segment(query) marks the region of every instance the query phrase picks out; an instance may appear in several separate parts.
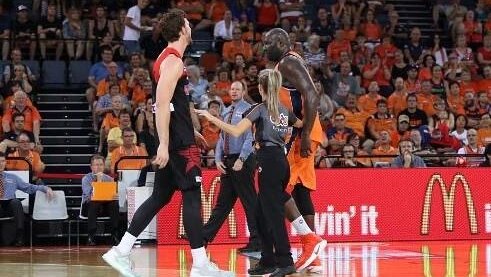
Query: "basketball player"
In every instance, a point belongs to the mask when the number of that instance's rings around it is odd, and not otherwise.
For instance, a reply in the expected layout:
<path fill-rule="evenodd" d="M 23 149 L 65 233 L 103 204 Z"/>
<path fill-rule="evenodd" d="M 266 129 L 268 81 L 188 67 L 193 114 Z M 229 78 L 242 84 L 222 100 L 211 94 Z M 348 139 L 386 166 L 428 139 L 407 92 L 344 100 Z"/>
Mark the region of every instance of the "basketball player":
<path fill-rule="evenodd" d="M 157 85 L 155 106 L 156 126 L 160 143 L 156 157 L 153 163 L 158 166 L 155 177 L 155 184 L 152 194 L 139 208 L 136 212 L 130 226 L 119 244 L 103 255 L 103 259 L 124 276 L 135 276 L 131 268 L 131 262 L 129 258 L 130 251 L 139 235 L 158 212 L 163 207 L 170 201 L 175 191 L 180 189 L 183 200 L 183 216 L 185 230 L 188 236 L 193 260 L 190 276 L 235 276 L 230 272 L 222 271 L 208 259 L 203 243 L 202 224 L 200 209 L 201 205 L 201 197 L 200 190 L 201 182 L 200 151 L 196 145 L 195 134 L 192 122 L 189 105 L 189 95 L 185 88 L 188 82 L 182 59 L 183 53 L 191 41 L 191 29 L 183 11 L 179 10 L 172 10 L 164 15 L 160 23 L 163 37 L 169 44 L 159 56 L 154 65 L 153 72 Z"/>
<path fill-rule="evenodd" d="M 292 196 L 285 204 L 286 216 L 301 237 L 302 247 L 302 253 L 295 264 L 297 270 L 301 271 L 307 268 L 311 272 L 318 272 L 322 269 L 318 256 L 328 243 L 313 232 L 314 228 L 314 217 L 315 213 L 310 192 L 316 189 L 316 184 L 313 152 L 315 152 L 318 146 L 322 141 L 322 130 L 317 113 L 317 108 L 319 104 L 319 95 L 304 61 L 299 55 L 292 51 L 288 34 L 282 29 L 276 28 L 271 30 L 266 34 L 264 43 L 268 60 L 276 64 L 276 69 L 280 71 L 283 77 L 283 87 L 280 91 L 280 99 L 283 105 L 292 110 L 298 118 L 303 121 L 303 128 L 295 128 L 287 145 L 288 151 L 287 158 L 289 162 L 291 172 L 288 191 L 290 191 Z M 330 112 L 334 109 L 329 100 Z"/>

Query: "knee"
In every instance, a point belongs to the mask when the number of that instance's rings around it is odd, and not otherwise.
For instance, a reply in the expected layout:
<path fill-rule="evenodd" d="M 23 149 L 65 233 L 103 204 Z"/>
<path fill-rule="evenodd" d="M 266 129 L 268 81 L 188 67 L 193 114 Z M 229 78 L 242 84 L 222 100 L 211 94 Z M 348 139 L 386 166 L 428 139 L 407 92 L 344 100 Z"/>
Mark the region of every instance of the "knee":
<path fill-rule="evenodd" d="M 10 205 L 11 207 L 20 208 L 18 207 L 22 208 L 22 204 L 20 200 L 15 198 L 10 201 Z"/>

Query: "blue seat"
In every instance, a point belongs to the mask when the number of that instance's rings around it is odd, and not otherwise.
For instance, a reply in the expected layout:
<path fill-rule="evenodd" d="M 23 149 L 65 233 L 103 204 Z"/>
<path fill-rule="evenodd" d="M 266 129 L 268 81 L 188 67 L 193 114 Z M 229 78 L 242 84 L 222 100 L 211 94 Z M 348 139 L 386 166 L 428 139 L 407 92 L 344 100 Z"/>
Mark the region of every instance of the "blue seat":
<path fill-rule="evenodd" d="M 53 61 L 45 60 L 42 65 L 42 83 L 44 87 L 55 88 L 62 88 L 66 86 L 67 72 L 66 66 L 65 62 L 61 61 Z"/>
<path fill-rule="evenodd" d="M 39 61 L 35 60 L 23 60 L 22 63 L 23 63 L 28 67 L 29 67 L 32 73 L 36 78 L 38 80 L 40 76 L 40 66 Z"/>
<path fill-rule="evenodd" d="M 88 78 L 90 69 L 92 65 L 93 64 L 89 61 L 70 61 L 68 71 L 69 69 L 69 83 L 70 85 L 79 86 L 87 86 L 88 82 Z"/>

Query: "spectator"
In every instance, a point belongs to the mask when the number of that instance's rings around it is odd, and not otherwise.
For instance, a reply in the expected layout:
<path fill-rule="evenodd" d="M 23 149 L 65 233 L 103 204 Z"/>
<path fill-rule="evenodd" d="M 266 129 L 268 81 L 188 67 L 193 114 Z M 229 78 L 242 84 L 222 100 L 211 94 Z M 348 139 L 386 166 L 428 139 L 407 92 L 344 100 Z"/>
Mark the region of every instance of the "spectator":
<path fill-rule="evenodd" d="M 484 91 L 479 91 L 476 96 L 477 96 L 477 105 L 480 111 L 481 115 L 483 115 L 487 114 L 490 110 L 490 104 L 488 96 L 488 92 Z"/>
<path fill-rule="evenodd" d="M 333 127 L 329 128 L 326 132 L 327 140 L 328 138 L 329 147 L 328 154 L 331 155 L 340 154 L 342 147 L 346 144 L 348 136 L 350 136 L 354 131 L 350 128 L 346 127 L 346 119 L 344 114 L 339 113 L 334 115 Z"/>
<path fill-rule="evenodd" d="M 6 15 L 5 9 L 3 3 L 0 3 L 0 38 L 2 49 L 2 60 L 7 60 L 8 54 L 9 53 L 10 41 L 11 21 L 10 16 Z"/>
<path fill-rule="evenodd" d="M 126 96 L 122 95 L 120 86 L 116 83 L 111 83 L 109 86 L 109 92 L 100 97 L 94 109 L 94 122 L 93 124 L 95 128 L 94 130 L 99 130 L 98 126 L 100 122 L 100 118 L 105 116 L 104 115 L 113 111 L 113 105 L 112 101 L 113 97 L 119 96 L 121 99 L 121 104 L 124 109 L 130 109 L 130 104 Z"/>
<path fill-rule="evenodd" d="M 445 66 L 448 61 L 447 53 L 447 49 L 444 47 L 439 35 L 434 33 L 433 38 L 433 43 L 431 47 L 431 51 L 430 54 L 435 58 L 435 62 L 436 64 L 441 66 Z"/>
<path fill-rule="evenodd" d="M 454 51 L 453 52 L 457 54 L 458 61 L 462 62 L 463 61 L 470 61 L 474 59 L 474 57 L 473 50 L 469 47 L 467 45 L 467 41 L 465 36 L 461 35 L 456 38 L 455 43 Z"/>
<path fill-rule="evenodd" d="M 418 108 L 418 99 L 416 95 L 414 94 L 409 94 L 406 99 L 407 104 L 407 108 L 402 111 L 399 115 L 399 120 L 400 122 L 400 117 L 401 115 L 405 115 L 408 117 L 409 121 L 409 126 L 411 129 L 414 128 L 419 128 L 419 127 L 428 125 L 428 117 L 426 113 L 422 110 Z"/>
<path fill-rule="evenodd" d="M 141 45 L 144 52 L 144 56 L 145 60 L 147 60 L 149 68 L 153 68 L 153 64 L 163 49 L 167 46 L 167 42 L 163 39 L 161 27 L 159 23 L 153 23 L 153 28 L 152 33 L 148 35 L 144 35 L 141 41 Z"/>
<path fill-rule="evenodd" d="M 115 62 L 109 62 L 106 66 L 107 71 L 107 75 L 99 81 L 97 83 L 96 95 L 98 99 L 103 96 L 107 94 L 110 90 L 110 85 L 115 85 L 119 86 L 120 92 L 127 97 L 128 93 L 128 84 L 126 80 L 119 74 L 121 72 L 118 72 L 119 68 L 118 64 Z"/>
<path fill-rule="evenodd" d="M 311 35 L 310 37 L 309 35 L 307 42 L 306 49 L 304 52 L 304 57 L 307 64 L 308 65 L 316 69 L 320 69 L 323 64 L 325 63 L 326 59 L 326 53 L 320 47 L 320 36 L 316 35 Z"/>
<path fill-rule="evenodd" d="M 422 80 L 426 80 L 431 79 L 432 75 L 432 69 L 435 64 L 435 58 L 430 54 L 426 54 L 423 58 L 422 64 L 419 71 L 419 79 Z"/>
<path fill-rule="evenodd" d="M 464 96 L 464 106 L 465 114 L 468 120 L 468 122 L 467 126 L 471 128 L 478 128 L 480 120 L 482 115 L 486 113 L 486 111 L 480 109 L 478 105 L 478 102 L 475 96 L 472 92 L 467 92 Z"/>
<path fill-rule="evenodd" d="M 334 38 L 334 41 L 331 42 L 327 48 L 327 56 L 328 62 L 338 65 L 339 63 L 340 57 L 340 53 L 345 50 L 348 54 L 348 56 L 351 55 L 352 51 L 349 41 L 344 40 L 342 30 L 336 30 Z"/>
<path fill-rule="evenodd" d="M 365 22 L 361 23 L 359 30 L 359 31 L 362 35 L 366 37 L 369 49 L 374 49 L 380 42 L 382 35 L 382 29 L 380 25 L 376 20 L 374 15 L 374 11 L 369 9 L 366 13 L 366 15 Z"/>
<path fill-rule="evenodd" d="M 228 10 L 230 13 L 230 18 L 232 18 L 232 14 L 228 9 L 226 2 L 223 0 L 212 0 L 211 2 L 206 5 L 206 12 L 207 18 L 211 20 L 215 25 L 221 20 L 223 19 L 225 14 L 226 14 Z"/>
<path fill-rule="evenodd" d="M 207 92 L 209 85 L 208 81 L 201 76 L 199 67 L 195 65 L 191 65 L 186 68 L 187 70 L 189 82 L 189 89 L 192 101 L 198 108 L 202 109 L 208 105 L 209 98 Z"/>
<path fill-rule="evenodd" d="M 150 75 L 147 69 L 141 68 L 136 68 L 133 72 L 128 82 L 129 94 L 131 106 L 133 109 L 142 103 L 145 103 L 145 93 L 143 89 L 143 86 L 146 81 L 150 81 Z"/>
<path fill-rule="evenodd" d="M 204 12 L 205 11 L 205 7 L 202 2 L 203 1 L 197 0 L 177 0 L 176 3 L 176 8 L 183 10 L 186 14 L 186 17 L 193 27 L 196 26 L 202 21 Z"/>
<path fill-rule="evenodd" d="M 158 145 L 157 134 L 155 129 L 153 109 L 152 104 L 153 104 L 151 96 L 147 96 L 146 104 L 144 107 L 137 109 L 136 116 L 135 127 L 140 145 L 145 148 L 150 156 L 156 155 Z M 207 141 L 208 145 L 211 142 Z"/>
<path fill-rule="evenodd" d="M 356 104 L 357 100 L 357 96 L 353 94 L 349 93 L 346 99 L 345 105 L 337 110 L 337 113 L 340 113 L 344 115 L 346 120 L 346 126 L 352 129 L 362 140 L 365 136 L 365 125 L 368 118 L 370 114 L 364 112 L 359 109 Z"/>
<path fill-rule="evenodd" d="M 474 17 L 474 11 L 470 10 L 466 12 L 466 13 L 463 21 L 457 27 L 457 33 L 460 35 L 464 35 L 469 43 L 470 47 L 475 50 L 478 46 L 482 44 L 482 40 L 483 30 L 482 24 Z"/>
<path fill-rule="evenodd" d="M 344 106 L 344 105 L 349 94 L 360 95 L 361 91 L 359 84 L 355 77 L 350 74 L 350 64 L 347 62 L 343 62 L 341 65 L 341 72 L 339 73 L 331 71 L 329 66 L 325 67 L 326 72 L 325 73 L 330 80 L 331 84 L 331 88 L 330 95 L 338 107 L 339 106 Z"/>
<path fill-rule="evenodd" d="M 233 81 L 243 81 L 246 75 L 245 68 L 245 58 L 243 54 L 239 53 L 237 55 L 236 53 L 232 67 L 231 76 Z"/>
<path fill-rule="evenodd" d="M 350 19 L 345 17 L 343 20 L 341 30 L 342 28 L 343 34 L 343 39 L 348 41 L 351 43 L 352 43 L 356 40 L 357 30 L 356 28 L 352 26 L 351 21 Z"/>
<path fill-rule="evenodd" d="M 361 143 L 361 138 L 355 133 L 354 133 L 347 137 L 347 144 L 354 146 L 355 150 L 355 155 L 358 156 L 367 156 L 369 155 L 367 151 L 361 149 L 362 141 Z M 357 157 L 356 160 L 361 163 L 365 167 L 372 167 L 372 163 L 370 158 L 366 157 L 363 158 Z"/>
<path fill-rule="evenodd" d="M 29 9 L 24 5 L 19 5 L 16 10 L 17 14 L 16 20 L 14 21 L 12 26 L 13 38 L 16 47 L 22 49 L 29 48 L 29 56 L 30 60 L 34 60 L 37 45 L 36 42 L 36 26 L 34 22 L 29 18 Z"/>
<path fill-rule="evenodd" d="M 467 131 L 467 135 L 468 145 L 465 146 L 460 148 L 457 153 L 462 155 L 475 154 L 483 154 L 485 149 L 485 147 L 478 144 L 477 135 L 477 130 L 473 128 L 472 128 Z M 485 159 L 478 157 L 464 157 L 462 158 L 465 164 L 470 167 L 474 167 L 479 166 L 479 164 Z"/>
<path fill-rule="evenodd" d="M 366 166 L 363 164 L 355 158 L 356 154 L 354 145 L 349 144 L 345 144 L 342 149 L 342 158 L 337 160 L 332 164 L 332 168 L 361 168 Z"/>
<path fill-rule="evenodd" d="M 298 17 L 303 15 L 303 12 L 305 3 L 301 0 L 279 0 L 280 20 L 287 19 L 292 23 L 296 23 Z"/>
<path fill-rule="evenodd" d="M 388 35 L 384 35 L 382 38 L 382 43 L 375 47 L 374 51 L 380 55 L 383 64 L 389 68 L 391 68 L 393 65 L 395 61 L 395 51 L 399 49 L 392 43 L 392 37 Z"/>
<path fill-rule="evenodd" d="M 491 34 L 486 34 L 488 35 L 484 36 L 483 43 L 482 47 L 479 48 L 477 52 L 477 61 L 479 65 L 479 66 L 483 67 L 489 65 L 491 65 Z"/>
<path fill-rule="evenodd" d="M 455 53 L 450 53 L 449 56 L 449 60 L 447 64 L 446 63 L 445 79 L 449 80 L 450 81 L 461 81 L 462 79 L 462 74 L 464 70 L 464 68 L 463 63 L 458 61 L 457 54 Z"/>
<path fill-rule="evenodd" d="M 88 217 L 88 234 L 87 245 L 92 246 L 96 245 L 95 238 L 94 238 L 96 231 L 96 223 L 97 217 L 102 215 L 109 216 L 111 223 L 111 229 L 113 244 L 119 243 L 118 229 L 119 227 L 119 205 L 117 199 L 106 201 L 91 201 L 93 190 L 92 182 L 111 182 L 114 180 L 111 176 L 104 174 L 104 158 L 98 154 L 91 157 L 90 165 L 91 171 L 82 178 L 82 198 L 81 215 Z"/>
<path fill-rule="evenodd" d="M 292 33 L 293 31 L 296 35 L 298 41 L 303 43 L 306 42 L 311 33 L 311 28 L 306 19 L 304 16 L 299 16 L 297 22 L 292 28 Z"/>
<path fill-rule="evenodd" d="M 23 182 L 17 175 L 8 172 L 4 172 L 6 164 L 5 153 L 0 153 L 0 178 L 2 178 L 0 184 L 2 187 L 3 195 L 0 196 L 0 200 L 2 200 L 2 205 L 0 205 L 0 216 L 13 216 L 16 224 L 16 237 L 15 246 L 24 246 L 24 214 L 21 202 L 16 198 L 15 193 L 16 190 L 20 190 L 29 194 L 34 194 L 37 190 L 46 193 L 48 199 L 53 199 L 55 196 L 51 188 L 43 185 L 35 185 Z"/>
<path fill-rule="evenodd" d="M 139 43 L 140 37 L 140 33 L 143 31 L 148 31 L 152 29 L 147 26 L 142 26 L 141 17 L 141 10 L 149 4 L 148 0 L 138 0 L 138 4 L 131 7 L 128 11 L 124 22 L 125 24 L 123 39 L 123 43 L 126 50 L 128 54 L 140 51 L 140 47 Z"/>
<path fill-rule="evenodd" d="M 484 114 L 481 119 L 479 128 L 477 131 L 477 136 L 478 144 L 485 146 L 486 146 L 491 143 L 491 123 L 490 114 Z"/>
<path fill-rule="evenodd" d="M 450 88 L 449 92 L 450 91 L 449 95 L 447 95 L 447 104 L 450 112 L 451 112 L 456 115 L 465 113 L 464 106 L 464 100 L 460 93 L 460 86 L 458 82 L 452 81 L 449 86 Z"/>
<path fill-rule="evenodd" d="M 421 36 L 421 32 L 419 28 L 418 27 L 414 27 L 411 31 L 410 35 L 410 39 L 404 46 L 404 51 L 406 59 L 408 60 L 410 64 L 421 64 L 424 56 L 427 52 L 426 47 L 423 42 Z"/>
<path fill-rule="evenodd" d="M 55 56 L 56 60 L 60 60 L 63 51 L 62 28 L 62 24 L 57 15 L 58 11 L 55 3 L 49 3 L 47 10 L 47 15 L 41 19 L 37 27 L 37 33 L 39 37 L 40 43 L 39 41 L 41 56 L 43 60 L 47 58 L 46 53 L 47 48 L 55 48 L 56 52 Z"/>
<path fill-rule="evenodd" d="M 408 64 L 407 78 L 405 81 L 405 86 L 408 92 L 408 94 L 413 94 L 419 92 L 421 89 L 421 82 L 418 78 L 418 72 L 419 68 L 418 65 L 414 64 L 410 64 L 409 66 Z"/>
<path fill-rule="evenodd" d="M 479 91 L 483 91 L 488 93 L 488 95 L 491 94 L 491 65 L 487 65 L 483 67 L 483 76 L 484 78 L 478 82 L 478 89 Z"/>
<path fill-rule="evenodd" d="M 460 0 L 444 0 L 437 4 L 433 6 L 433 18 L 435 28 L 440 28 L 439 22 L 440 14 L 442 13 L 445 15 L 448 22 L 448 29 L 451 30 L 457 18 L 463 18 L 467 11 L 467 7 L 460 5 Z"/>
<path fill-rule="evenodd" d="M 279 25 L 280 21 L 280 15 L 278 6 L 271 0 L 254 0 L 254 6 L 256 7 L 257 19 L 257 23 L 258 31 L 263 32 L 272 28 Z"/>
<path fill-rule="evenodd" d="M 436 155 L 437 153 L 435 150 L 429 143 L 424 145 L 423 144 L 421 132 L 417 129 L 412 129 L 410 132 L 410 139 L 413 143 L 414 145 L 412 153 L 415 155 L 419 156 L 424 155 Z M 436 166 L 440 165 L 440 158 L 438 157 L 422 157 L 424 162 L 428 166 Z"/>
<path fill-rule="evenodd" d="M 417 168 L 426 167 L 424 160 L 420 157 L 414 154 L 413 155 L 414 148 L 414 144 L 412 140 L 401 140 L 399 143 L 399 155 L 391 162 L 391 166 L 397 168 Z"/>
<path fill-rule="evenodd" d="M 128 60 L 128 64 L 125 64 L 124 69 L 123 67 L 124 73 L 124 79 L 129 80 L 134 73 L 134 70 L 136 70 L 140 68 L 145 68 L 145 63 L 144 65 L 143 59 L 140 53 L 137 52 L 130 55 L 129 54 Z"/>
<path fill-rule="evenodd" d="M 479 166 L 482 167 L 491 167 L 491 144 L 488 144 L 485 149 L 484 153 L 485 161 L 480 164 Z"/>
<path fill-rule="evenodd" d="M 403 110 L 407 108 L 407 106 L 406 99 L 408 94 L 404 85 L 404 81 L 403 78 L 399 77 L 395 80 L 394 85 L 395 89 L 393 93 L 389 96 L 388 101 L 388 105 L 389 113 L 395 116 L 396 116 Z"/>
<path fill-rule="evenodd" d="M 316 34 L 320 36 L 321 40 L 321 48 L 326 48 L 328 43 L 333 39 L 335 30 L 335 25 L 332 20 L 331 16 L 324 7 L 319 7 L 317 14 L 317 18 L 313 21 L 311 29 L 312 29 L 312 34 Z"/>
<path fill-rule="evenodd" d="M 5 83 L 8 83 L 14 74 L 14 69 L 15 65 L 21 65 L 26 69 L 25 71 L 27 75 L 30 82 L 35 82 L 36 78 L 29 67 L 23 63 L 22 62 L 22 53 L 20 49 L 18 48 L 13 48 L 11 52 L 11 62 L 8 64 L 4 65 L 3 78 Z"/>
<path fill-rule="evenodd" d="M 13 129 L 9 132 L 3 134 L 3 141 L 9 142 L 9 144 L 13 146 L 8 148 L 5 152 L 7 154 L 14 152 L 17 145 L 17 138 L 21 133 L 25 134 L 29 137 L 30 145 L 30 149 L 33 149 L 41 154 L 43 149 L 42 145 L 34 145 L 35 138 L 33 133 L 24 129 L 25 124 L 25 120 L 24 115 L 19 113 L 12 114 L 13 122 Z"/>
<path fill-rule="evenodd" d="M 109 170 L 111 162 L 111 152 L 123 144 L 123 140 L 122 129 L 127 128 L 127 127 L 131 128 L 131 117 L 129 112 L 125 110 L 121 110 L 117 116 L 117 121 L 112 121 L 111 127 L 107 136 L 107 151 L 106 166 Z M 136 145 L 137 139 L 135 136 L 133 141 Z M 114 116 L 110 118 L 114 120 Z"/>
<path fill-rule="evenodd" d="M 233 27 L 233 33 L 232 40 L 224 43 L 223 48 L 222 55 L 224 60 L 230 63 L 235 63 L 235 56 L 238 54 L 242 54 L 247 61 L 251 60 L 253 56 L 251 44 L 242 40 L 242 30 L 238 27 Z"/>
<path fill-rule="evenodd" d="M 438 96 L 432 94 L 432 90 L 431 81 L 429 80 L 426 80 L 422 81 L 422 87 L 421 91 L 416 93 L 418 105 L 418 109 L 419 108 L 424 111 L 427 116 L 430 117 L 434 115 L 435 114 L 435 110 L 434 106 L 435 102 L 438 97 Z"/>
<path fill-rule="evenodd" d="M 341 70 L 341 64 L 347 62 L 350 64 L 350 68 L 349 75 L 355 77 L 359 85 L 361 84 L 361 73 L 359 67 L 352 62 L 352 60 L 351 56 L 348 51 L 341 51 L 339 54 L 339 63 L 334 69 L 335 72 L 340 72 Z"/>
<path fill-rule="evenodd" d="M 388 131 L 381 131 L 379 135 L 379 139 L 375 144 L 375 148 L 372 152 L 372 155 L 379 156 L 389 156 L 396 155 L 398 151 L 397 150 L 397 149 L 391 146 L 391 137 Z M 394 159 L 390 157 L 386 158 L 380 157 L 375 157 L 377 158 L 372 158 L 372 162 L 374 165 L 374 167 L 384 166 L 391 162 Z"/>
<path fill-rule="evenodd" d="M 25 130 L 29 131 L 34 133 L 34 141 L 36 145 L 40 144 L 39 136 L 40 132 L 40 125 L 41 117 L 37 109 L 33 106 L 28 106 L 27 103 L 28 98 L 25 92 L 18 90 L 14 95 L 14 105 L 6 110 L 2 119 L 2 123 L 3 131 L 7 133 L 12 130 L 13 122 L 13 114 L 18 113 L 23 114 L 25 119 Z"/>
<path fill-rule="evenodd" d="M 111 166 L 110 170 L 112 174 L 116 173 L 116 170 L 132 169 L 133 170 L 141 169 L 147 164 L 145 159 L 121 159 L 125 157 L 138 156 L 148 156 L 148 155 L 145 149 L 141 147 L 136 145 L 134 141 L 136 137 L 135 133 L 130 127 L 126 127 L 122 130 L 123 144 L 115 149 L 111 152 Z M 116 169 L 116 163 L 119 161 L 118 167 Z"/>
<path fill-rule="evenodd" d="M 449 130 L 453 130 L 455 125 L 454 115 L 450 112 L 447 105 L 446 104 L 445 100 L 444 100 L 440 98 L 436 98 L 434 102 L 434 111 L 435 111 L 433 115 L 429 117 L 429 127 L 430 131 L 434 129 L 439 127 L 440 125 L 444 125 L 448 127 Z"/>
<path fill-rule="evenodd" d="M 460 114 L 456 116 L 455 121 L 455 130 L 454 130 L 449 134 L 460 141 L 463 146 L 468 145 L 467 134 L 467 128 L 466 130 L 467 124 L 467 118 L 464 114 Z"/>
<path fill-rule="evenodd" d="M 247 63 L 245 68 L 246 72 L 246 76 L 244 80 L 245 86 L 246 84 L 247 91 L 244 96 L 244 100 L 245 100 L 251 104 L 257 103 L 261 103 L 262 101 L 261 95 L 260 95 L 258 87 L 258 68 L 256 64 L 252 63 Z"/>
<path fill-rule="evenodd" d="M 379 135 L 381 131 L 387 131 L 390 133 L 396 131 L 396 120 L 393 115 L 388 112 L 387 103 L 386 99 L 381 99 L 377 101 L 377 112 L 370 116 L 367 122 L 367 131 L 370 136 L 370 138 L 376 141 L 379 139 Z"/>
<path fill-rule="evenodd" d="M 399 16 L 397 12 L 392 10 L 389 14 L 389 24 L 384 27 L 384 33 L 392 37 L 392 41 L 393 40 L 396 47 L 402 49 L 408 37 L 409 29 L 403 24 L 399 22 Z"/>
<path fill-rule="evenodd" d="M 358 99 L 357 105 L 358 109 L 370 115 L 374 114 L 377 110 L 377 102 L 383 98 L 379 93 L 379 87 L 376 81 L 371 81 L 369 86 L 368 87 L 368 92 L 364 95 L 360 96 Z"/>
<path fill-rule="evenodd" d="M 71 7 L 68 12 L 67 18 L 65 20 L 62 27 L 63 33 L 63 37 L 65 40 L 68 57 L 71 60 L 80 60 L 84 53 L 87 36 L 87 27 L 85 23 L 81 17 L 81 11 L 75 7 Z"/>
<path fill-rule="evenodd" d="M 127 10 L 125 9 L 120 9 L 118 12 L 117 17 L 113 22 L 114 29 L 115 35 L 114 39 L 117 40 L 122 40 L 122 39 L 124 35 L 125 23 L 127 12 Z"/>
<path fill-rule="evenodd" d="M 215 157 L 215 148 L 217 144 L 220 134 L 220 130 L 217 126 L 206 119 L 207 118 L 200 117 L 201 133 L 205 139 L 208 145 L 208 149 L 203 154 L 207 157 L 205 163 L 207 167 L 213 167 L 215 160 L 209 157 Z M 222 105 L 217 100 L 213 100 L 208 103 L 208 111 L 212 116 L 220 117 L 220 109 Z"/>
<path fill-rule="evenodd" d="M 216 78 L 215 79 L 211 85 L 210 90 L 210 95 L 220 97 L 222 103 L 226 105 L 226 106 L 230 105 L 231 101 L 230 97 L 228 94 L 228 92 L 230 88 L 231 83 L 230 76 L 230 72 L 227 67 L 223 67 L 219 69 L 218 69 Z"/>
<path fill-rule="evenodd" d="M 362 85 L 364 88 L 369 89 L 369 85 L 373 83 L 373 82 L 377 83 L 378 87 L 377 89 L 380 89 L 380 95 L 386 98 L 388 98 L 392 92 L 392 88 L 389 81 L 391 80 L 391 73 L 388 67 L 382 63 L 380 55 L 374 52 L 371 56 L 370 63 L 365 65 L 362 70 L 363 74 L 363 81 Z"/>
<path fill-rule="evenodd" d="M 21 64 L 16 64 L 18 65 L 13 65 L 13 71 L 14 73 L 10 79 L 6 84 L 6 90 L 9 91 L 14 92 L 14 87 L 17 86 L 25 92 L 30 96 L 33 89 L 33 88 L 29 80 L 29 78 L 26 72 L 26 67 Z M 10 93 L 6 93 L 5 95 L 4 93 L 6 104 L 8 105 Z"/>
<path fill-rule="evenodd" d="M 106 13 L 107 7 L 102 5 L 98 5 L 95 10 L 95 19 L 89 20 L 88 27 L 88 31 L 87 52 L 87 60 L 92 60 L 92 55 L 94 48 L 98 49 L 100 48 L 100 44 L 108 33 L 112 40 L 114 36 L 114 26 L 111 21 L 107 17 Z"/>
<path fill-rule="evenodd" d="M 45 168 L 45 164 L 41 160 L 39 153 L 33 150 L 31 141 L 28 133 L 20 133 L 17 137 L 17 146 L 16 150 L 8 155 L 8 157 L 19 157 L 23 158 L 28 161 L 32 168 L 34 175 L 34 179 L 37 180 L 38 175 L 43 172 Z M 8 161 L 6 167 L 10 170 L 18 170 L 29 171 L 29 165 L 23 161 L 19 160 Z"/>
<path fill-rule="evenodd" d="M 391 144 L 393 147 L 397 147 L 400 140 L 406 139 L 410 138 L 410 120 L 408 116 L 406 115 L 401 114 L 398 116 L 397 125 L 397 130 L 394 131 L 390 134 L 391 138 Z"/>
<path fill-rule="evenodd" d="M 232 14 L 230 10 L 225 11 L 225 12 L 223 16 L 223 20 L 218 21 L 215 25 L 214 28 L 214 37 L 215 39 L 224 40 L 232 40 L 233 36 L 233 31 L 235 27 L 235 25 L 233 21 L 232 20 Z"/>

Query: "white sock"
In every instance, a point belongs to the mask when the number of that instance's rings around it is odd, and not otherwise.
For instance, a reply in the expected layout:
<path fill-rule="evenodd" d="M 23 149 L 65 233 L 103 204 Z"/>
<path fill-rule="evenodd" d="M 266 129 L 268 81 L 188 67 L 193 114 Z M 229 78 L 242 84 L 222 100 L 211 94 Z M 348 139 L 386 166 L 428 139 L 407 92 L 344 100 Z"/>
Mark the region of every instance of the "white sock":
<path fill-rule="evenodd" d="M 312 231 L 307 224 L 302 216 L 297 217 L 292 223 L 293 226 L 299 235 L 306 235 L 314 232 L 312 232 Z"/>
<path fill-rule="evenodd" d="M 125 255 L 125 256 L 130 254 L 131 250 L 137 239 L 137 238 L 127 232 L 126 231 L 120 242 L 116 247 L 119 252 L 123 255 Z"/>
<path fill-rule="evenodd" d="M 207 256 L 206 251 L 204 247 L 199 247 L 201 248 L 191 249 L 191 251 L 193 262 L 193 266 L 198 267 L 200 267 L 207 263 L 209 261 Z"/>

